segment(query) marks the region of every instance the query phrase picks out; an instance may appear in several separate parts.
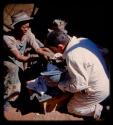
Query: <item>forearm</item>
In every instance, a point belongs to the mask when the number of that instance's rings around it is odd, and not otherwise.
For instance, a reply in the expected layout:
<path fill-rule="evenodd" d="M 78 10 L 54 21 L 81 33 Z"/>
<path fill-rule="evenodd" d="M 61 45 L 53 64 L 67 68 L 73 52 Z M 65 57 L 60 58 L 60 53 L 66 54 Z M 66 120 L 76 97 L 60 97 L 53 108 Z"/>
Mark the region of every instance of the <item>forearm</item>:
<path fill-rule="evenodd" d="M 52 51 L 48 48 L 44 47 L 43 49 L 42 47 L 43 51 L 44 51 L 54 54 L 53 51 Z"/>
<path fill-rule="evenodd" d="M 10 50 L 13 56 L 19 61 L 23 62 L 27 61 L 30 57 L 30 55 L 25 56 L 20 53 L 17 48 L 12 49 Z"/>
<path fill-rule="evenodd" d="M 52 58 L 54 54 L 53 52 L 48 49 L 44 48 L 39 48 L 36 50 L 38 54 L 42 55 L 46 58 Z"/>
<path fill-rule="evenodd" d="M 16 57 L 16 58 L 18 61 L 25 62 L 31 57 L 29 56 L 19 55 L 17 56 Z"/>

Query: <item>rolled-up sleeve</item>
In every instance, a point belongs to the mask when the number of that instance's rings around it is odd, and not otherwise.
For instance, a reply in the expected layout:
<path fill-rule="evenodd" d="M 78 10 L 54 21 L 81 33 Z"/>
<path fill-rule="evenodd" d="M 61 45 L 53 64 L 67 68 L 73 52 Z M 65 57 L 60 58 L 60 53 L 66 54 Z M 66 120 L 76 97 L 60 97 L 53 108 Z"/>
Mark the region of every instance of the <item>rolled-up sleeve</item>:
<path fill-rule="evenodd" d="M 16 42 L 15 41 L 12 37 L 5 35 L 3 36 L 3 40 L 8 49 L 15 49 L 16 47 Z"/>

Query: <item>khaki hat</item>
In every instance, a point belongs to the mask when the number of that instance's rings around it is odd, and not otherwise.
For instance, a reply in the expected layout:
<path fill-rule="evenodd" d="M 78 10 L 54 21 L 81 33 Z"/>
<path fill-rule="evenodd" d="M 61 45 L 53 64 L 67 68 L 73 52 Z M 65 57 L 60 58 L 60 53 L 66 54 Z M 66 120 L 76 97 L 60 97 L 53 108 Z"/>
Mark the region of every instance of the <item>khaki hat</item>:
<path fill-rule="evenodd" d="M 24 21 L 28 21 L 33 19 L 33 17 L 28 16 L 27 13 L 23 12 L 19 12 L 19 13 L 12 16 L 11 19 L 12 17 L 12 22 L 11 27 L 15 28 L 14 27 L 15 25 L 20 22 Z"/>

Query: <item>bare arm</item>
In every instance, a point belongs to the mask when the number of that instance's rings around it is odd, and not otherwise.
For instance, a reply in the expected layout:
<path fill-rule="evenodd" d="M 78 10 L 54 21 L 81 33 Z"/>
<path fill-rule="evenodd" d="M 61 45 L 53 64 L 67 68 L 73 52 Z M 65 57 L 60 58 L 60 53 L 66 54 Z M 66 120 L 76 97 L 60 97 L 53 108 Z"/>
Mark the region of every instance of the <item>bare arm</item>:
<path fill-rule="evenodd" d="M 21 54 L 18 50 L 18 49 L 15 48 L 10 50 L 13 55 L 14 55 L 17 60 L 23 62 L 27 61 L 30 57 L 30 55 L 26 56 L 22 55 Z"/>
<path fill-rule="evenodd" d="M 47 59 L 51 59 L 54 55 L 54 54 L 50 49 L 46 48 L 39 48 L 35 51 L 39 54 L 42 55 Z"/>
<path fill-rule="evenodd" d="M 34 34 L 30 31 L 26 32 L 28 33 L 29 43 L 32 47 L 33 49 L 34 47 L 34 51 L 35 50 L 37 54 L 39 54 L 43 56 L 47 59 L 52 58 L 54 54 L 49 48 L 45 48 L 43 44 L 37 39 L 36 39 Z M 37 42 L 36 43 L 36 41 L 37 41 Z M 40 45 L 39 46 L 39 44 L 40 44 Z"/>

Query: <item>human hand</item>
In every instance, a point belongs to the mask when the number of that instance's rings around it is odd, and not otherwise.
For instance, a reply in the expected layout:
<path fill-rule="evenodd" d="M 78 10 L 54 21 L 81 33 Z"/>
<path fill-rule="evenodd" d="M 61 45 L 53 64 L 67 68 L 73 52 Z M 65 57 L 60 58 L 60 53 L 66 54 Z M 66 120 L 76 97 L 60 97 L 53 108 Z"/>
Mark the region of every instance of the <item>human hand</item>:
<path fill-rule="evenodd" d="M 59 59 L 63 59 L 62 54 L 60 53 L 55 53 L 52 59 L 55 60 Z"/>
<path fill-rule="evenodd" d="M 31 48 L 26 48 L 24 54 L 27 55 L 31 50 Z"/>
<path fill-rule="evenodd" d="M 21 56 L 24 62 L 28 61 L 30 58 L 30 54 L 29 54 L 26 56 L 23 55 Z"/>

